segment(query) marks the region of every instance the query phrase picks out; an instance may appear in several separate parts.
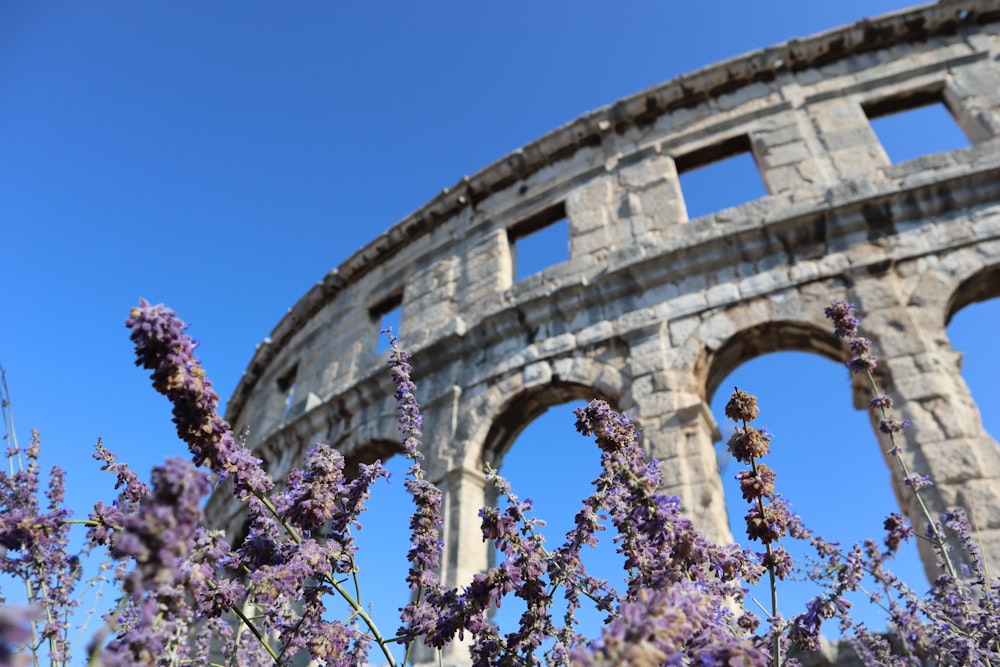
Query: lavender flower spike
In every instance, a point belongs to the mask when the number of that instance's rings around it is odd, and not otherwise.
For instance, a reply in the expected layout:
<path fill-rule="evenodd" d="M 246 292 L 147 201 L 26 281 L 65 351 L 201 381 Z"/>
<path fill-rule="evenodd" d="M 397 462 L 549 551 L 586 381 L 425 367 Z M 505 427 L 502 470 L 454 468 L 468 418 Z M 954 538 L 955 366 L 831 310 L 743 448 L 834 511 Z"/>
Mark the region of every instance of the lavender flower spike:
<path fill-rule="evenodd" d="M 117 534 L 112 544 L 111 553 L 115 558 L 135 561 L 135 568 L 122 579 L 123 588 L 129 595 L 138 612 L 136 624 L 123 628 L 116 628 L 121 634 L 107 646 L 103 658 L 107 664 L 160 664 L 155 657 L 183 645 L 185 633 L 194 621 L 194 609 L 189 605 L 194 583 L 187 562 L 195 548 L 195 536 L 202 516 L 200 502 L 210 489 L 209 477 L 184 459 L 172 458 L 152 470 L 153 491 L 143 502 L 137 512 L 126 518 L 121 532 Z"/>
<path fill-rule="evenodd" d="M 399 634 L 409 636 L 408 646 L 414 634 L 419 634 L 435 626 L 438 613 L 430 601 L 440 597 L 442 591 L 437 571 L 440 564 L 440 554 L 443 547 L 440 537 L 442 492 L 426 479 L 420 461 L 423 457 L 420 442 L 422 415 L 415 397 L 416 386 L 411 378 L 412 368 L 409 362 L 409 355 L 399 347 L 397 339 L 390 334 L 390 366 L 399 416 L 399 429 L 403 436 L 404 453 L 412 462 L 404 485 L 413 498 L 415 509 L 410 519 L 411 545 L 407 555 L 410 566 L 407 581 L 411 589 L 422 592 L 402 610 L 401 619 L 405 624 Z"/>
<path fill-rule="evenodd" d="M 175 312 L 161 304 L 154 306 L 142 299 L 139 306 L 132 309 L 126 323 L 130 329 L 137 357 L 136 365 L 152 370 L 151 377 L 155 389 L 169 398 L 174 405 L 173 418 L 179 437 L 187 443 L 196 465 L 205 464 L 216 473 L 232 477 L 236 494 L 242 499 L 250 495 L 262 495 L 273 487 L 273 480 L 262 470 L 259 460 L 251 456 L 247 450 L 237 445 L 231 428 L 217 412 L 219 398 L 194 352 L 197 342 L 184 333 L 188 326 L 177 317 Z"/>

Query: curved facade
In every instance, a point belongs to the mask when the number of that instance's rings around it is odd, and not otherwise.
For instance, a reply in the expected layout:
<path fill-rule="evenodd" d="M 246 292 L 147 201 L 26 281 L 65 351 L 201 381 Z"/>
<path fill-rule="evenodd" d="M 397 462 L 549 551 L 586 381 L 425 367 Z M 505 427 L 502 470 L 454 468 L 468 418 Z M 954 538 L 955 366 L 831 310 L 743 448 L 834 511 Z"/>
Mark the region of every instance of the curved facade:
<path fill-rule="evenodd" d="M 400 339 L 412 356 L 424 412 L 425 467 L 445 492 L 444 583 L 461 584 L 489 562 L 475 512 L 489 499 L 482 473 L 484 462 L 498 463 L 521 428 L 551 405 L 598 394 L 638 419 L 646 449 L 663 462 L 669 491 L 678 494 L 702 529 L 719 540 L 730 538 L 713 442 L 720 436 L 707 403 L 721 380 L 740 363 L 765 352 L 796 348 L 844 361 L 850 354 L 832 335 L 822 309 L 835 297 L 856 303 L 898 411 L 912 420 L 905 454 L 937 483 L 926 491 L 935 512 L 956 504 L 971 507 L 991 568 L 1000 571 L 1000 447 L 984 430 L 944 329 L 954 312 L 968 304 L 1000 295 L 1000 13 L 995 2 L 974 0 L 919 7 L 751 53 L 656 86 L 571 122 L 447 189 L 324 277 L 291 309 L 256 352 L 228 405 L 231 424 L 251 427 L 251 445 L 276 477 L 283 477 L 314 441 L 330 442 L 354 460 L 384 457 L 398 448 L 397 418 L 385 353 L 376 354 L 380 315 L 401 305 Z M 971 146 L 892 165 L 871 127 L 871 118 L 926 105 L 943 105 Z M 694 220 L 688 216 L 678 174 L 740 152 L 753 157 L 768 195 Z M 515 282 L 515 249 L 520 238 L 563 219 L 568 230 L 569 259 Z M 232 522 L 231 506 L 216 496 L 207 510 L 215 523 Z M 896 493 L 905 512 L 911 513 L 910 496 L 896 476 Z M 858 384 L 855 402 L 862 407 L 869 398 Z"/>

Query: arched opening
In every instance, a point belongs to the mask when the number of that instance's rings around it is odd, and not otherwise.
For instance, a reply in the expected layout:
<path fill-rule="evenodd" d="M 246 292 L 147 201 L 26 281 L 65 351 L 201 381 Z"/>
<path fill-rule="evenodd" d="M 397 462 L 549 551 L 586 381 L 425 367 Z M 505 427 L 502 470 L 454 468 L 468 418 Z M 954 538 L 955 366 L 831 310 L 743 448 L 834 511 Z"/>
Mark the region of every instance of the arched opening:
<path fill-rule="evenodd" d="M 776 491 L 784 496 L 807 526 L 828 540 L 836 540 L 847 547 L 870 538 L 882 543 L 884 517 L 900 509 L 891 484 L 891 473 L 864 408 L 869 399 L 868 392 L 843 365 L 848 353 L 829 329 L 804 322 L 772 321 L 739 331 L 717 350 L 709 350 L 701 361 L 707 397 L 722 434 L 718 452 L 730 526 L 736 541 L 755 550 L 763 550 L 759 543 L 747 541 L 745 518 L 747 507 L 734 477 L 742 465 L 730 459 L 725 445 L 735 426 L 723 413 L 734 386 L 757 396 L 762 412 L 754 426 L 766 426 L 775 435 L 766 464 L 777 472 Z M 779 607 L 786 618 L 801 612 L 805 603 L 821 591 L 815 583 L 787 581 L 779 583 Z M 907 544 L 889 567 L 919 592 L 926 590 L 927 580 L 915 544 Z M 855 616 L 873 628 L 886 628 L 885 615 L 862 595 L 853 597 Z M 811 550 L 808 545 L 786 538 L 782 544 L 800 564 Z M 767 587 L 759 587 L 751 594 L 762 602 L 771 599 Z M 836 635 L 836 624 L 829 624 L 827 633 Z"/>
<path fill-rule="evenodd" d="M 390 480 L 377 480 L 366 503 L 366 510 L 358 517 L 362 528 L 354 530 L 357 565 L 360 569 L 356 576 L 357 584 L 350 578 L 343 582 L 345 589 L 355 596 L 378 625 L 380 631 L 388 637 L 393 636 L 400 625 L 400 609 L 409 602 L 411 594 L 405 579 L 409 568 L 407 554 L 410 544 L 409 520 L 413 510 L 412 501 L 403 484 L 411 462 L 400 454 L 398 443 L 375 442 L 347 458 L 345 465 L 345 475 L 351 478 L 356 476 L 358 462 L 370 463 L 378 459 L 390 473 Z M 329 605 L 329 617 L 342 620 L 350 616 L 350 611 L 345 603 L 341 603 L 338 597 L 330 597 L 337 600 L 337 605 Z M 405 651 L 401 644 L 391 648 L 397 663 L 401 662 Z M 370 655 L 374 664 L 382 664 L 386 660 L 379 651 L 373 650 Z"/>
<path fill-rule="evenodd" d="M 594 398 L 601 398 L 614 405 L 615 401 L 605 395 L 597 388 L 566 381 L 554 381 L 551 383 L 522 393 L 511 399 L 490 426 L 483 448 L 484 463 L 499 469 L 505 457 L 525 429 L 535 420 L 543 415 L 552 407 L 575 401 L 588 401 Z M 573 421 L 569 420 L 567 426 L 572 434 Z"/>
<path fill-rule="evenodd" d="M 584 405 L 595 396 L 595 388 L 569 384 L 553 392 L 550 388 L 517 398 L 494 427 L 486 454 L 492 458 L 490 462 L 510 484 L 512 492 L 521 500 L 531 499 L 533 506 L 531 515 L 546 522 L 538 528 L 548 549 L 553 550 L 562 545 L 585 498 L 593 492 L 592 482 L 601 474 L 600 451 L 590 438 L 584 438 L 575 431 L 573 410 Z M 584 547 L 581 558 L 590 575 L 607 580 L 620 591 L 625 572 L 622 558 L 615 552 L 612 527 L 598 534 L 601 543 L 595 548 Z M 520 599 L 508 596 L 492 617 L 504 634 L 515 631 L 526 608 Z M 598 636 L 605 616 L 585 600 L 577 615 L 577 631 L 590 638 Z M 561 626 L 565 603 L 559 591 L 554 596 L 552 611 L 555 622 Z M 497 505 L 502 509 L 508 505 L 506 499 L 498 498 Z M 494 551 L 495 562 L 502 562 L 503 554 Z M 539 657 L 549 646 L 544 646 L 538 652 Z M 502 431 L 503 439 L 496 437 Z"/>
<path fill-rule="evenodd" d="M 776 321 L 763 323 L 743 330 L 732 336 L 716 350 L 707 350 L 700 363 L 700 371 L 704 378 L 707 400 L 715 397 L 720 387 L 725 387 L 726 400 L 732 388 L 725 378 L 744 362 L 768 353 L 782 351 L 795 351 L 812 352 L 838 362 L 844 358 L 845 350 L 830 330 L 822 329 L 807 323 L 792 321 Z"/>
<path fill-rule="evenodd" d="M 765 426 L 772 433 L 771 452 L 763 462 L 776 471 L 776 491 L 786 498 L 808 527 L 826 539 L 839 541 L 845 548 L 869 538 L 882 545 L 884 518 L 899 509 L 891 487 L 890 474 L 865 411 L 854 409 L 854 392 L 851 377 L 844 365 L 814 353 L 761 349 L 759 356 L 743 360 L 738 367 L 727 371 L 711 398 L 712 412 L 718 421 L 724 438 L 720 446 L 720 466 L 731 527 L 736 541 L 757 551 L 764 551 L 760 542 L 748 542 L 744 517 L 748 507 L 734 478 L 743 465 L 731 458 L 724 445 L 736 425 L 724 415 L 724 408 L 735 386 L 758 397 L 761 413 L 754 426 Z M 897 557 L 889 563 L 889 568 L 919 593 L 927 589 L 927 580 L 915 543 L 903 544 Z M 803 611 L 805 603 L 822 591 L 812 581 L 779 581 L 778 596 L 780 610 L 787 619 Z M 862 594 L 851 595 L 853 617 L 865 621 L 870 629 L 885 629 L 885 615 Z M 808 545 L 787 537 L 780 542 L 800 565 L 812 551 Z M 769 609 L 769 586 L 766 579 L 750 594 Z M 824 625 L 824 634 L 837 636 L 836 623 Z M 871 592 L 877 591 L 869 580 L 865 585 Z M 757 607 L 752 609 L 761 616 L 767 615 Z"/>
<path fill-rule="evenodd" d="M 1000 391 L 996 379 L 1000 370 L 1000 357 L 997 353 L 992 333 L 1000 330 L 1000 266 L 981 271 L 964 282 L 953 295 L 946 314 L 947 335 L 953 349 L 962 353 L 961 374 L 980 412 L 984 429 L 990 434 L 994 441 L 1000 442 Z"/>

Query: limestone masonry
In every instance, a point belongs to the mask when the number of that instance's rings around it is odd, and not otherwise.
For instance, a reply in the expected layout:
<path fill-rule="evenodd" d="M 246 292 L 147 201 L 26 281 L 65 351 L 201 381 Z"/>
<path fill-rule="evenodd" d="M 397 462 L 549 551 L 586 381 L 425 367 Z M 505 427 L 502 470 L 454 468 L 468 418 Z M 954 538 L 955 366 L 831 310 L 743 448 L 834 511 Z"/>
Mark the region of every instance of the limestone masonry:
<path fill-rule="evenodd" d="M 955 504 L 971 509 L 991 570 L 1000 573 L 1000 447 L 984 430 L 944 328 L 959 308 L 1000 295 L 1000 7 L 995 0 L 973 0 L 926 5 L 751 53 L 654 87 L 574 120 L 447 189 L 321 279 L 288 313 L 255 353 L 229 404 L 227 417 L 235 428 L 251 427 L 250 445 L 276 478 L 282 478 L 316 440 L 332 443 L 353 463 L 398 452 L 397 417 L 385 354 L 375 354 L 380 316 L 401 304 L 401 341 L 411 353 L 424 414 L 425 468 L 445 492 L 443 583 L 456 586 L 487 566 L 491 550 L 481 538 L 476 510 L 489 500 L 482 472 L 485 461 L 497 465 L 521 428 L 551 405 L 598 395 L 637 418 L 646 450 L 663 462 L 668 492 L 678 495 L 702 529 L 718 540 L 730 540 L 714 444 L 720 433 L 707 405 L 722 379 L 740 363 L 768 351 L 808 350 L 839 361 L 849 358 L 821 311 L 835 297 L 855 302 L 879 359 L 881 379 L 912 426 L 906 433 L 906 456 L 936 483 L 925 491 L 935 513 Z M 870 124 L 871 118 L 930 104 L 944 104 L 972 146 L 891 165 Z M 769 194 L 761 199 L 689 220 L 677 174 L 741 152 L 751 153 Z M 513 243 L 562 218 L 568 221 L 570 259 L 515 282 Z M 208 506 L 210 521 L 234 523 L 233 507 L 217 495 Z M 893 483 L 903 511 L 915 517 L 910 497 L 897 475 Z M 855 403 L 861 408 L 869 399 L 867 388 L 855 381 Z"/>

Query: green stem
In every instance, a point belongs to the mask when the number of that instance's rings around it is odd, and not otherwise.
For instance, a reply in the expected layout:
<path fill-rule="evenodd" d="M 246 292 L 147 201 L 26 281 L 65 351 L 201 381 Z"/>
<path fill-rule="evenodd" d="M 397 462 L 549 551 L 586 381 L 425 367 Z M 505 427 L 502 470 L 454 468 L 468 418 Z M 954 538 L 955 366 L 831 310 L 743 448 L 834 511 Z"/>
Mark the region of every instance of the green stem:
<path fill-rule="evenodd" d="M 921 494 L 919 489 L 913 488 L 913 493 L 923 515 L 927 522 L 936 542 L 937 549 L 943 560 L 948 574 L 957 580 L 958 575 L 946 548 L 946 539 L 937 526 Z M 903 457 L 897 452 L 894 456 L 898 463 L 905 478 L 911 475 L 909 467 Z M 866 374 L 873 391 L 877 397 L 882 393 L 878 384 L 871 370 L 867 370 Z M 897 449 L 894 432 L 888 433 L 891 449 Z M 884 407 L 880 406 L 879 410 L 883 419 L 888 419 L 889 415 Z"/>
<path fill-rule="evenodd" d="M 326 574 L 324 580 L 334 588 L 348 604 L 353 612 L 361 618 L 369 629 L 375 641 L 388 662 L 389 667 L 396 667 L 396 663 L 386 641 L 373 620 L 365 611 L 362 606 L 331 574 Z M 269 499 L 261 494 L 255 494 L 272 516 L 283 528 L 292 540 L 297 544 L 302 544 L 302 538 L 294 528 L 279 516 L 277 509 Z"/>
<path fill-rule="evenodd" d="M 777 617 L 778 613 L 777 581 L 772 547 L 769 541 L 765 545 L 768 563 L 767 567 L 769 576 L 771 604 L 771 617 Z M 780 631 L 773 633 L 773 667 L 780 667 Z M 758 496 L 757 501 L 762 520 L 766 520 L 767 513 L 762 496 Z M 750 465 L 755 477 L 758 472 L 756 458 L 750 456 Z M 749 426 L 747 420 L 743 419 L 744 435 L 748 430 Z"/>

